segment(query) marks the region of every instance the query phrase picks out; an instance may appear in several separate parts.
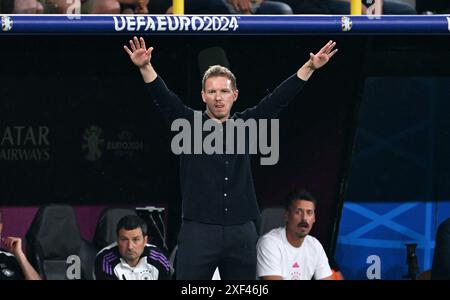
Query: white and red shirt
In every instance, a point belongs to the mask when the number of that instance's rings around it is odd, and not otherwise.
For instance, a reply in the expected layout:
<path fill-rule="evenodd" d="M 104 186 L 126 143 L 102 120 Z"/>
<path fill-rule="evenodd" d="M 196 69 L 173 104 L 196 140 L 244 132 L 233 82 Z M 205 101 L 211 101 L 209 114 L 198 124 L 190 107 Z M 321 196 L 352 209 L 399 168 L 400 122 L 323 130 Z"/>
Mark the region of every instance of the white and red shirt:
<path fill-rule="evenodd" d="M 257 277 L 270 276 L 280 276 L 285 280 L 299 280 L 322 279 L 332 275 L 331 269 L 329 265 L 327 256 L 320 242 L 315 238 L 309 235 L 306 236 L 301 246 L 297 248 L 291 245 L 287 240 L 285 227 L 281 227 L 272 230 L 260 238 L 257 244 Z"/>

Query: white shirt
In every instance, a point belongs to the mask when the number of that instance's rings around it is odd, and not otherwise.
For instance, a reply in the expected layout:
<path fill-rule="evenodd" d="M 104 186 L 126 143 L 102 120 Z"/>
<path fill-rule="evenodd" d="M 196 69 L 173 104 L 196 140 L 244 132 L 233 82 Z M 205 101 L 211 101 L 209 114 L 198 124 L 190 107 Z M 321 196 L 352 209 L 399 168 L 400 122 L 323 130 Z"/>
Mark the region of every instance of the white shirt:
<path fill-rule="evenodd" d="M 131 280 L 149 280 L 170 279 L 170 263 L 164 255 L 156 246 L 147 243 L 142 253 L 139 261 L 136 266 L 132 267 L 121 257 L 118 248 L 117 241 L 101 250 L 96 257 L 95 263 L 94 278 L 97 279 L 108 279 Z"/>
<path fill-rule="evenodd" d="M 158 280 L 159 270 L 152 265 L 147 263 L 146 257 L 142 257 L 139 261 L 137 265 L 133 267 L 129 266 L 127 262 L 122 258 L 120 258 L 120 263 L 115 266 L 113 271 L 117 278 L 121 280 Z"/>
<path fill-rule="evenodd" d="M 285 227 L 281 227 L 272 230 L 260 238 L 257 244 L 257 273 L 258 277 L 268 276 L 272 275 L 276 276 L 280 276 L 285 280 L 299 280 L 322 279 L 332 275 L 326 254 L 320 242 L 314 237 L 307 235 L 304 240 L 301 246 L 297 248 L 291 245 L 287 240 Z"/>

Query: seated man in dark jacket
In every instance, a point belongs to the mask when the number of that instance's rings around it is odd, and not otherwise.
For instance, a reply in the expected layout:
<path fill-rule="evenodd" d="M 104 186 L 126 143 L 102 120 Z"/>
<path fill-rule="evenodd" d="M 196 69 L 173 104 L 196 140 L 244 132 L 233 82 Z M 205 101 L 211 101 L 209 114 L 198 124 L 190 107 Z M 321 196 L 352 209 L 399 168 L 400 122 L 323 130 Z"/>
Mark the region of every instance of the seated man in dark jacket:
<path fill-rule="evenodd" d="M 34 268 L 31 265 L 22 250 L 22 242 L 21 238 L 13 237 L 1 238 L 2 228 L 3 230 L 2 215 L 0 211 L 0 239 L 2 243 L 4 242 L 8 251 L 8 252 L 0 250 L 0 280 L 18 280 L 22 279 L 33 280 L 40 280 L 41 278 Z"/>
<path fill-rule="evenodd" d="M 164 254 L 155 246 L 147 243 L 148 238 L 147 233 L 147 224 L 139 217 L 135 215 L 124 216 L 118 223 L 117 228 L 117 241 L 101 250 L 97 255 L 95 261 L 95 268 L 94 275 L 95 279 L 100 280 L 161 280 L 170 279 L 170 265 L 168 260 Z"/>

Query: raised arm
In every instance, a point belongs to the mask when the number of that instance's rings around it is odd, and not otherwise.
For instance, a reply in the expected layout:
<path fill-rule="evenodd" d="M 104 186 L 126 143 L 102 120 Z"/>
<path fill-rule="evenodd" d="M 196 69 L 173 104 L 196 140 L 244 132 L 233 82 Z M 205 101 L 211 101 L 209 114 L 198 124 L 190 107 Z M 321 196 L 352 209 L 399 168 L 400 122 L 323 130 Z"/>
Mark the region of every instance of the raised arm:
<path fill-rule="evenodd" d="M 316 54 L 311 53 L 309 54 L 310 58 L 299 68 L 295 75 L 293 75 L 276 87 L 273 92 L 264 97 L 259 103 L 259 104 L 246 110 L 238 115 L 239 118 L 246 119 L 253 118 L 257 119 L 266 118 L 274 118 L 281 112 L 298 93 L 302 88 L 307 80 L 311 77 L 314 71 L 324 66 L 334 56 L 338 49 L 334 49 L 336 43 L 330 40 L 327 44 L 320 49 Z"/>
<path fill-rule="evenodd" d="M 327 44 L 320 49 L 316 54 L 310 53 L 310 58 L 297 72 L 297 76 L 302 80 L 306 81 L 310 78 L 314 71 L 324 66 L 334 56 L 338 49 L 334 49 L 336 42 L 330 40 Z"/>
<path fill-rule="evenodd" d="M 144 40 L 141 36 L 140 38 L 135 37 L 129 41 L 131 49 L 124 45 L 124 49 L 130 57 L 130 59 L 139 69 L 148 91 L 151 98 L 159 110 L 169 123 L 169 124 L 176 119 L 189 117 L 194 113 L 191 109 L 184 105 L 180 98 L 167 87 L 161 77 L 157 74 L 152 65 L 151 62 L 153 47 L 147 48 Z"/>
<path fill-rule="evenodd" d="M 17 260 L 21 268 L 26 280 L 41 280 L 41 277 L 29 262 L 24 253 L 22 250 L 22 242 L 21 238 L 15 237 L 8 237 L 5 242 L 7 249 L 12 253 L 13 253 Z"/>
<path fill-rule="evenodd" d="M 139 39 L 135 37 L 131 40 L 129 42 L 131 49 L 124 45 L 124 49 L 127 53 L 132 61 L 139 69 L 145 83 L 149 83 L 154 81 L 158 75 L 151 64 L 151 59 L 152 55 L 153 47 L 146 48 L 145 41 L 141 36 Z"/>

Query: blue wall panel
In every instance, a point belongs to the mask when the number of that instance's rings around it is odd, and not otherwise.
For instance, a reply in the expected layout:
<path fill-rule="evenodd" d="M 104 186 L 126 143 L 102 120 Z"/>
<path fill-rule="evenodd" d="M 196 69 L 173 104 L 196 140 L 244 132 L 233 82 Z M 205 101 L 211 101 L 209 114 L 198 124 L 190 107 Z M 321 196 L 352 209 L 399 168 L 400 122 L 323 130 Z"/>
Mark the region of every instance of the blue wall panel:
<path fill-rule="evenodd" d="M 380 259 L 381 279 L 404 279 L 408 273 L 406 243 L 415 243 L 420 273 L 431 268 L 433 256 L 435 233 L 439 224 L 450 216 L 449 170 L 450 162 L 448 133 L 450 128 L 449 122 L 450 77 L 375 77 L 366 79 L 363 102 L 361 108 L 346 196 L 340 224 L 340 228 L 336 252 L 336 259 L 348 279 L 367 279 L 367 270 L 372 263 L 367 263 L 367 258 L 372 255 L 377 255 Z"/>

